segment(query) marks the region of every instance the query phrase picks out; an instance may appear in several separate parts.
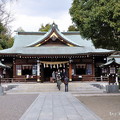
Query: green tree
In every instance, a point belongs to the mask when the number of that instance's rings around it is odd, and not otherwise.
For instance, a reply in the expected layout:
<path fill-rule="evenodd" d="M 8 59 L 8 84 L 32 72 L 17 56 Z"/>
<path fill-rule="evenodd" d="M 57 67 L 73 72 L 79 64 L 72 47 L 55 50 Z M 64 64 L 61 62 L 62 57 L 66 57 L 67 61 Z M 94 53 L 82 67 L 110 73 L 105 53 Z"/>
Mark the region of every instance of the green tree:
<path fill-rule="evenodd" d="M 11 9 L 6 9 L 7 4 L 11 4 L 10 5 L 14 2 L 12 1 L 18 1 L 16 0 L 0 0 L 0 22 L 4 24 L 5 27 L 7 27 L 9 23 L 13 21 L 13 15 Z"/>
<path fill-rule="evenodd" d="M 100 48 L 100 47 L 102 48 L 111 49 L 120 50 L 120 0 L 73 0 L 72 7 L 71 5 L 70 11 L 69 11 L 73 21 L 77 26 L 79 29 L 80 33 L 84 38 L 92 40 L 95 46 L 95 47 Z"/>
<path fill-rule="evenodd" d="M 25 32 L 25 30 L 21 27 L 20 27 L 15 31 L 21 32 Z"/>
<path fill-rule="evenodd" d="M 39 29 L 39 31 L 45 32 L 43 31 L 49 31 L 49 30 L 51 26 L 49 23 L 44 26 L 43 23 Z"/>
<path fill-rule="evenodd" d="M 13 39 L 7 32 L 7 28 L 6 30 L 5 25 L 4 27 L 2 23 L 0 23 L 0 49 L 5 49 L 11 47 L 13 44 Z"/>
<path fill-rule="evenodd" d="M 0 49 L 5 49 L 11 47 L 13 44 L 13 38 L 11 36 L 9 26 L 9 22 L 10 24 L 13 20 L 13 14 L 12 16 L 11 11 L 6 10 L 6 6 L 9 1 L 11 5 L 12 3 L 10 2 L 14 1 L 18 1 L 16 0 L 0 0 Z"/>
<path fill-rule="evenodd" d="M 79 31 L 79 30 L 75 25 L 71 25 L 68 27 L 68 31 Z"/>

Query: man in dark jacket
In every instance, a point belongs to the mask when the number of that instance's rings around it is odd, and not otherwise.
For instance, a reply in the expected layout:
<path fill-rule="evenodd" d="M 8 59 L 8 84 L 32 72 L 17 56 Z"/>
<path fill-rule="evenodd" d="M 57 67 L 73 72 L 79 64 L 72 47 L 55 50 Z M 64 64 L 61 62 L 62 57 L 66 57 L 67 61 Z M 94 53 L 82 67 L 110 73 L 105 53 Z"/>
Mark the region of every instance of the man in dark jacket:
<path fill-rule="evenodd" d="M 69 80 L 67 76 L 65 76 L 64 79 L 65 88 L 65 92 L 68 92 L 68 84 Z"/>

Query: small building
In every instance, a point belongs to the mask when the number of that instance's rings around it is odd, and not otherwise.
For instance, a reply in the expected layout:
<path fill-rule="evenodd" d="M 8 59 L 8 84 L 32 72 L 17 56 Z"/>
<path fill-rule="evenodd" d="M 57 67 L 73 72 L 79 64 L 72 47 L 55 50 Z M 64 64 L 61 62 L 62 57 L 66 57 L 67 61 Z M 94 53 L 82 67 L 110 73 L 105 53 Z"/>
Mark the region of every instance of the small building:
<path fill-rule="evenodd" d="M 18 32 L 16 36 L 15 35 L 15 40 L 13 45 L 12 47 L 8 49 L 0 50 L 0 59 L 4 60 L 4 64 L 11 66 L 11 70 L 8 74 L 7 72 L 7 77 L 18 78 L 20 78 L 21 82 L 25 78 L 29 81 L 39 81 L 43 82 L 46 81 L 50 81 L 52 76 L 52 72 L 57 70 L 58 69 L 62 70 L 65 69 L 70 81 L 80 80 L 85 81 L 92 81 L 95 76 L 98 77 L 101 75 L 101 70 L 99 66 L 102 64 L 106 63 L 107 59 L 107 57 L 111 55 L 114 51 L 105 49 L 96 49 L 93 44 L 91 40 L 86 40 L 81 37 L 79 32 L 60 32 L 57 25 L 54 22 L 51 26 L 51 29 L 47 32 Z M 78 79 L 81 78 L 83 79 Z"/>
<path fill-rule="evenodd" d="M 115 52 L 109 56 L 108 55 L 107 62 L 105 64 L 101 65 L 102 73 L 103 76 L 107 76 L 109 79 L 109 84 L 112 84 L 110 83 L 114 84 L 118 84 L 118 77 L 119 75 L 117 74 L 120 74 L 119 71 L 120 73 L 120 51 L 116 51 L 118 52 Z"/>

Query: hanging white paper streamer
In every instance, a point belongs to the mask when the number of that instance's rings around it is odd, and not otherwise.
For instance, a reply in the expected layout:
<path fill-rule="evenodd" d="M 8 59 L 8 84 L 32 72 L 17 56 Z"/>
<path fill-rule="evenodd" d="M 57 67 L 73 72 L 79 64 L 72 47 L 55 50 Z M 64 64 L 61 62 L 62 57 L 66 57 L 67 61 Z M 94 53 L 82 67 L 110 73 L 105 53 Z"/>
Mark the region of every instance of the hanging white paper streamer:
<path fill-rule="evenodd" d="M 50 68 L 52 69 L 52 64 L 50 64 Z"/>
<path fill-rule="evenodd" d="M 45 69 L 46 65 L 46 64 L 43 64 Z"/>
<path fill-rule="evenodd" d="M 53 65 L 53 68 L 55 68 L 55 65 Z"/>
<path fill-rule="evenodd" d="M 65 63 L 63 67 L 65 68 Z"/>
<path fill-rule="evenodd" d="M 57 70 L 59 67 L 57 63 L 57 65 Z"/>
<path fill-rule="evenodd" d="M 47 67 L 49 67 L 47 63 L 46 66 Z"/>
<path fill-rule="evenodd" d="M 62 64 L 60 64 L 60 67 L 62 67 Z"/>

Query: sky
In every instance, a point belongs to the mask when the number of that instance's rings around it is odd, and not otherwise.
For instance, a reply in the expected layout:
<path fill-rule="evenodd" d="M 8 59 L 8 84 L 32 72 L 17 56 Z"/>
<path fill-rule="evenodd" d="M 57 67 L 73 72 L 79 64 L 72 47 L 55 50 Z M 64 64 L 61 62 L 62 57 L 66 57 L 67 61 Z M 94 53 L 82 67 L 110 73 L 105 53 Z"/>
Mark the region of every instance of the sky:
<path fill-rule="evenodd" d="M 23 30 L 28 31 L 38 31 L 39 27 L 40 29 L 41 24 L 46 25 L 48 23 L 52 24 L 54 21 L 57 24 L 60 31 L 67 31 L 68 26 L 72 24 L 71 18 L 69 13 L 69 9 L 71 6 L 72 0 L 18 0 L 18 1 L 7 6 L 11 9 L 14 19 L 14 20 L 10 25 L 12 30 L 14 31 L 21 27 Z"/>

